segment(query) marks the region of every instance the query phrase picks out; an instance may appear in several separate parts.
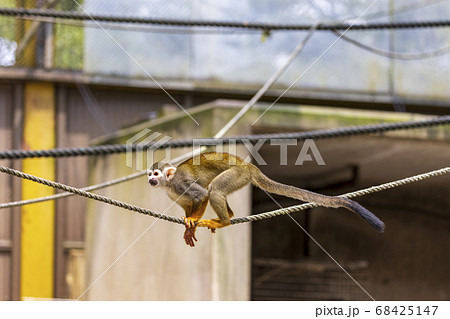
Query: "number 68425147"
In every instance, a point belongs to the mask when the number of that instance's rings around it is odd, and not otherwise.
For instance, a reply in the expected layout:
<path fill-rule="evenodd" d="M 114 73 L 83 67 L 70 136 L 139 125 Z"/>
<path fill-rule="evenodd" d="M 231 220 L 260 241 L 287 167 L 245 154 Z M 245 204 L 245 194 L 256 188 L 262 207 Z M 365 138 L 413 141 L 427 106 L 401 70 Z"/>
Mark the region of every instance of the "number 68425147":
<path fill-rule="evenodd" d="M 437 311 L 438 306 L 377 306 L 375 311 L 377 315 L 397 315 L 401 316 L 422 315 L 428 315 L 435 316 Z"/>

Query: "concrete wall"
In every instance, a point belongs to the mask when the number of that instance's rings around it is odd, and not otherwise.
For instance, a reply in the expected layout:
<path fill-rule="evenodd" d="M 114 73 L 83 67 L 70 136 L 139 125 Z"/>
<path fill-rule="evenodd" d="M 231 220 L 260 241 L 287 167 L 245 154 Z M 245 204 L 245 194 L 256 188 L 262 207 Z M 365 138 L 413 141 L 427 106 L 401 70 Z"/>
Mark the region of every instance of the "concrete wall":
<path fill-rule="evenodd" d="M 250 224 L 244 224 L 218 230 L 212 235 L 209 230 L 201 229 L 197 231 L 197 242 L 195 248 L 188 247 L 183 241 L 184 226 L 159 220 L 94 202 L 90 202 L 87 223 L 87 240 L 88 258 L 87 262 L 88 284 L 95 283 L 88 293 L 88 300 L 248 300 L 250 296 Z M 172 202 L 162 190 L 150 189 L 145 176 L 133 181 L 101 192 L 105 195 L 170 215 L 181 217 L 185 214 L 180 207 Z M 183 114 L 167 117 L 162 121 L 143 126 L 177 139 L 212 135 L 215 129 L 222 123 L 221 116 L 216 116 L 212 110 L 205 109 L 191 114 L 202 125 L 198 126 Z M 97 158 L 91 169 L 93 174 L 92 184 L 132 173 L 134 169 L 126 166 L 125 155 Z M 230 205 L 238 216 L 245 216 L 251 213 L 250 200 L 250 188 L 247 187 L 230 196 Z M 137 127 L 115 142 L 122 142 L 139 131 L 141 127 Z M 191 149 L 173 151 L 173 158 Z M 245 132 L 245 127 L 237 126 L 234 131 Z M 209 206 L 205 216 L 214 216 Z M 244 157 L 246 152 L 242 148 L 237 152 Z M 97 282 L 104 270 L 108 270 L 106 274 Z"/>

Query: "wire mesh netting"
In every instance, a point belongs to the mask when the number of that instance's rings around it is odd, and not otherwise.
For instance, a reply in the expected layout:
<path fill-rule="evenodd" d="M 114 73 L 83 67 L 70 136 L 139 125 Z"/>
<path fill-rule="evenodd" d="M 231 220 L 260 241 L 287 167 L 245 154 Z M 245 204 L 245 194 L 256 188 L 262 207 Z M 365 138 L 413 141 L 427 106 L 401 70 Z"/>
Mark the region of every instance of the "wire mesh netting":
<path fill-rule="evenodd" d="M 308 31 L 272 31 L 209 27 L 182 27 L 141 24 L 102 22 L 32 16 L 12 17 L 1 15 L 0 20 L 0 65 L 6 67 L 25 67 L 76 70 L 89 74 L 111 75 L 132 78 L 146 78 L 150 75 L 159 79 L 191 80 L 212 82 L 216 85 L 261 84 L 280 67 L 297 44 L 307 35 Z M 306 47 L 276 84 L 283 88 L 298 80 L 294 87 L 299 89 L 394 94 L 401 96 L 418 96 L 432 98 L 449 98 L 450 92 L 446 79 L 450 63 L 447 50 L 434 57 L 423 58 L 420 54 L 432 52 L 450 46 L 450 33 L 448 28 L 423 28 L 419 29 L 348 31 L 345 36 L 379 50 L 420 55 L 416 59 L 396 60 L 356 46 L 330 31 L 316 32 Z M 143 0 L 130 1 L 122 0 L 106 1 L 2 0 L 1 7 L 17 7 L 72 11 L 85 14 L 164 19 L 303 24 L 346 22 L 362 23 L 437 20 L 446 20 L 450 12 L 450 2 L 440 0 L 393 1 L 389 0 L 372 1 L 352 0 L 338 2 L 329 0 L 311 1 L 302 0 L 266 1 L 229 1 L 224 3 L 210 0 L 181 1 Z"/>

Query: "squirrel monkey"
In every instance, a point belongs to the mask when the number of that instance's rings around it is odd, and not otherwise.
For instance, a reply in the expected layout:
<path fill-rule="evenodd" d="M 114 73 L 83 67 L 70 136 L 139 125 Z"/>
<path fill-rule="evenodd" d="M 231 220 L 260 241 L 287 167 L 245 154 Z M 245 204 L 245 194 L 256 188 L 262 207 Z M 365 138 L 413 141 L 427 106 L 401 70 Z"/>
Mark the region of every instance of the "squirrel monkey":
<path fill-rule="evenodd" d="M 197 226 L 209 228 L 213 232 L 218 228 L 230 225 L 230 219 L 235 215 L 227 203 L 227 195 L 250 183 L 268 192 L 289 197 L 307 202 L 312 202 L 322 206 L 335 208 L 344 207 L 356 213 L 364 219 L 375 229 L 382 232 L 385 227 L 384 223 L 369 211 L 354 201 L 343 198 L 323 195 L 273 181 L 262 173 L 256 166 L 228 153 L 221 153 L 212 152 L 199 155 L 185 161 L 176 167 L 170 164 L 155 163 L 148 171 L 148 181 L 152 187 L 163 187 L 171 199 L 177 202 L 185 211 L 184 219 L 186 228 L 184 239 L 187 245 L 194 247 L 195 231 Z M 208 201 L 219 218 L 213 219 L 200 220 L 204 214 Z"/>

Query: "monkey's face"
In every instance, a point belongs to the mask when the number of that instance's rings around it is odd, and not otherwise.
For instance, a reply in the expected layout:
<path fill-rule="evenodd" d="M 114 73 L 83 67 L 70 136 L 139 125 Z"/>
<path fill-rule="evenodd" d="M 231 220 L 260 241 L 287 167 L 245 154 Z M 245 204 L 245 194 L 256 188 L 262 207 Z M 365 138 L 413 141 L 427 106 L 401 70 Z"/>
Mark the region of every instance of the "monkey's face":
<path fill-rule="evenodd" d="M 148 173 L 148 181 L 151 186 L 156 187 L 160 186 L 162 180 L 164 176 L 162 171 L 158 169 L 154 169 L 156 170 L 149 170 Z"/>
<path fill-rule="evenodd" d="M 148 181 L 151 186 L 155 187 L 159 187 L 168 186 L 168 184 L 173 177 L 174 173 L 175 173 L 176 169 L 175 167 L 165 167 L 161 169 L 149 169 L 148 172 Z"/>

